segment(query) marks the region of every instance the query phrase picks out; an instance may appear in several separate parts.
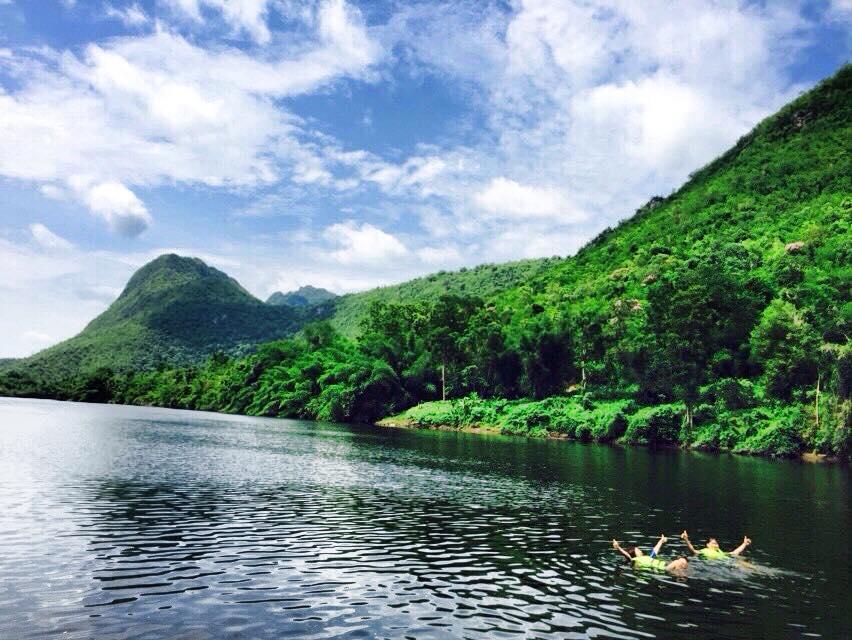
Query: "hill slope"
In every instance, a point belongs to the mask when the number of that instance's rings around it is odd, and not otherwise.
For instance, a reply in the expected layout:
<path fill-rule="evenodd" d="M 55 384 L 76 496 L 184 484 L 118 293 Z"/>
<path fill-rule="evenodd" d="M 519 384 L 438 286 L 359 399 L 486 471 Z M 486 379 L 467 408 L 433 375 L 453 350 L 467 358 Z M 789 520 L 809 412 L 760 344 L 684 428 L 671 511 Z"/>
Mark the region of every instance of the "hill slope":
<path fill-rule="evenodd" d="M 108 309 L 89 323 L 79 335 L 29 357 L 12 362 L 7 369 L 29 378 L 32 383 L 48 390 L 68 379 L 102 367 L 118 370 L 150 369 L 165 364 L 185 364 L 201 362 L 211 353 L 219 350 L 235 354 L 245 352 L 251 345 L 290 334 L 300 326 L 301 314 L 287 307 L 270 307 L 252 296 L 234 279 L 198 259 L 168 254 L 159 257 L 139 269 L 131 278 L 122 293 Z"/>
<path fill-rule="evenodd" d="M 559 258 L 542 258 L 495 264 L 485 264 L 452 272 L 442 271 L 399 284 L 381 287 L 362 292 L 344 295 L 327 304 L 333 327 L 350 338 L 359 335 L 361 323 L 366 316 L 372 303 L 401 304 L 434 300 L 443 295 L 475 296 L 488 298 L 502 291 L 516 287 L 532 279 L 546 274 L 553 266 L 563 261 Z"/>

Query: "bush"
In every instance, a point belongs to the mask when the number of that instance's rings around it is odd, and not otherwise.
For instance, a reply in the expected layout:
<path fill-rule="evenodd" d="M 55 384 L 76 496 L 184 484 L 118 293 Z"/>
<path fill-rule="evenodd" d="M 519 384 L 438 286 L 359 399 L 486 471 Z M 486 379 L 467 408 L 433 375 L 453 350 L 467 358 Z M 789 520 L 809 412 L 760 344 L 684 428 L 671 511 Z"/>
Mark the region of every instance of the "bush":
<path fill-rule="evenodd" d="M 435 402 L 424 403 L 408 409 L 403 415 L 404 418 L 410 421 L 413 425 L 426 427 L 441 426 L 458 426 L 457 421 L 458 413 L 454 410 L 453 401 L 433 401 Z"/>
<path fill-rule="evenodd" d="M 654 445 L 665 444 L 677 444 L 680 440 L 681 427 L 685 408 L 683 404 L 675 403 L 641 408 L 627 418 L 627 428 L 624 435 L 624 440 L 629 443 Z"/>
<path fill-rule="evenodd" d="M 797 406 L 781 407 L 763 408 L 747 412 L 742 415 L 747 436 L 743 441 L 734 447 L 735 452 L 756 455 L 766 455 L 778 457 L 794 457 L 800 455 L 804 449 L 804 444 L 801 434 L 801 427 L 808 418 L 801 407 Z"/>
<path fill-rule="evenodd" d="M 502 423 L 502 430 L 507 433 L 526 435 L 543 435 L 550 431 L 552 414 L 552 402 L 529 402 L 515 405 L 509 409 L 508 414 Z"/>
<path fill-rule="evenodd" d="M 708 422 L 697 427 L 693 433 L 691 446 L 696 449 L 716 451 L 723 450 L 730 450 L 734 447 L 741 437 L 741 433 L 737 428 L 735 422 L 728 420 L 720 419 L 717 421 Z"/>
<path fill-rule="evenodd" d="M 625 434 L 628 424 L 626 413 L 633 403 L 626 400 L 615 400 L 597 403 L 589 414 L 591 435 L 595 440 L 603 442 L 615 440 Z"/>

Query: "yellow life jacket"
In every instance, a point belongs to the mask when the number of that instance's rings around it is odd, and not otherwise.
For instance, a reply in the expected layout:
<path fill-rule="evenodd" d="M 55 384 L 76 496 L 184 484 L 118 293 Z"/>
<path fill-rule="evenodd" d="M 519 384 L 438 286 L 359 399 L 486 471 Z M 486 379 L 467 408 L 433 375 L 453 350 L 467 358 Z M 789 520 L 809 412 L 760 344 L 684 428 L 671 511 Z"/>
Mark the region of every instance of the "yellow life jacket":
<path fill-rule="evenodd" d="M 727 553 L 719 549 L 715 548 L 706 547 L 699 550 L 698 554 L 702 557 L 706 559 L 722 559 L 727 557 L 729 555 Z"/>
<path fill-rule="evenodd" d="M 666 569 L 667 563 L 660 559 L 651 557 L 646 555 L 632 557 L 632 561 L 634 568 L 641 569 L 649 569 L 659 571 L 665 571 Z"/>

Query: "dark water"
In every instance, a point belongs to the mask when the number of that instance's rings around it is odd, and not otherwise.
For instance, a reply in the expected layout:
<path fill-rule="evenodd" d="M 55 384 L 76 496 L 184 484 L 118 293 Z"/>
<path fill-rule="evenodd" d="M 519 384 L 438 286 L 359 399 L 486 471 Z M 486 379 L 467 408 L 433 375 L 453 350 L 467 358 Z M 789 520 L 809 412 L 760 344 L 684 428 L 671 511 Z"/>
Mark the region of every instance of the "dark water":
<path fill-rule="evenodd" d="M 0 638 L 284 638 L 288 637 L 547 638 L 848 638 L 850 630 L 849 469 L 736 458 L 438 432 L 415 432 L 233 417 L 165 410 L 0 399 Z M 634 573 L 609 548 L 612 536 L 648 547 L 661 531 L 672 537 L 666 551 L 669 557 L 683 550 L 675 535 L 686 526 L 696 542 L 714 533 L 729 548 L 747 533 L 755 540 L 746 564 L 693 562 L 686 579 Z"/>

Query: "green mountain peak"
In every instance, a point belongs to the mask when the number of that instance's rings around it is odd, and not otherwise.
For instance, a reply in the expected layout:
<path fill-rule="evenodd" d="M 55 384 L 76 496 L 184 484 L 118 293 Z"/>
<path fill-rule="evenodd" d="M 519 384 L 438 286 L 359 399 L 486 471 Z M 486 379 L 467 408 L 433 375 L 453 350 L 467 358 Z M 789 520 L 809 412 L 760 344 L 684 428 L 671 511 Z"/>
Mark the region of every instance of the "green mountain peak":
<path fill-rule="evenodd" d="M 325 289 L 306 285 L 294 291 L 283 293 L 279 291 L 270 295 L 266 302 L 268 305 L 281 305 L 295 307 L 303 307 L 330 301 L 338 297 L 337 295 Z"/>

